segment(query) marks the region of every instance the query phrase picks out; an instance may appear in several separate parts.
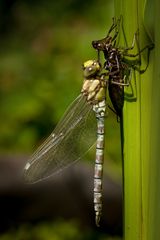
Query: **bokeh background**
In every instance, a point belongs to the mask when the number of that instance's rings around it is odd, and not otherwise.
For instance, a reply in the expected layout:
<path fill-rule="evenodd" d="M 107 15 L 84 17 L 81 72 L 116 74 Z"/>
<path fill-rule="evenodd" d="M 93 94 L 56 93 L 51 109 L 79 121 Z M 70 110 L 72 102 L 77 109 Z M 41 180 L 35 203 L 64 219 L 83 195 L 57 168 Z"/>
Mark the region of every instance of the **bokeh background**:
<path fill-rule="evenodd" d="M 114 13 L 113 0 L 71 0 L 67 1 L 63 0 L 55 1 L 45 0 L 0 0 L 0 7 L 0 177 L 1 213 L 1 230 L 0 239 L 18 239 L 23 240 L 40 239 L 120 239 L 112 235 L 121 235 L 121 163 L 120 126 L 114 113 L 110 110 L 106 123 L 105 177 L 108 186 L 106 196 L 111 196 L 110 201 L 113 210 L 102 224 L 102 228 L 97 230 L 94 225 L 93 211 L 86 208 L 82 218 L 81 214 L 76 214 L 76 209 L 84 209 L 84 197 L 77 192 L 78 207 L 73 210 L 74 214 L 63 214 L 63 207 L 65 206 L 64 212 L 71 212 L 72 204 L 69 199 L 73 197 L 78 187 L 74 186 L 66 194 L 69 198 L 65 196 L 64 182 L 84 182 L 82 186 L 86 189 L 79 192 L 89 194 L 89 199 L 92 199 L 92 184 L 88 190 L 85 181 L 88 173 L 91 183 L 93 179 L 93 164 L 95 151 L 94 147 L 87 155 L 85 165 L 81 164 L 76 167 L 76 173 L 72 174 L 68 167 L 68 175 L 63 174 L 58 177 L 57 184 L 50 181 L 42 185 L 27 187 L 20 180 L 21 171 L 28 157 L 35 149 L 52 131 L 68 106 L 79 94 L 83 80 L 81 64 L 88 59 L 96 58 L 97 54 L 91 45 L 92 40 L 103 38 L 111 24 Z M 54 206 L 58 206 L 62 210 L 60 215 L 54 213 Z M 41 192 L 47 196 L 43 202 Z M 53 201 L 53 205 L 47 203 L 47 199 Z M 93 222 L 88 224 L 84 219 L 89 219 Z M 44 207 L 43 213 L 38 210 Z M 59 205 L 54 204 L 55 198 Z M 58 189 L 55 193 L 53 187 Z M 37 204 L 42 200 L 42 205 Z M 45 212 L 45 206 L 49 206 Z M 63 195 L 59 194 L 63 190 Z M 104 210 L 106 215 L 108 210 Z"/>

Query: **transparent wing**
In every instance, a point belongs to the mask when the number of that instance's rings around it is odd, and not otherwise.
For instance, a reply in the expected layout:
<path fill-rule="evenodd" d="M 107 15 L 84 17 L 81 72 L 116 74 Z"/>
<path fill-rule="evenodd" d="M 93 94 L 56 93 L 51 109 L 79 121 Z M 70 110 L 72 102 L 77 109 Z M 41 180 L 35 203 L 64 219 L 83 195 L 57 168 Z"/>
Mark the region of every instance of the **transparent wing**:
<path fill-rule="evenodd" d="M 75 100 L 69 107 L 61 120 L 55 129 L 52 133 L 46 140 L 37 150 L 32 156 L 30 160 L 27 163 L 24 169 L 24 177 L 27 182 L 35 182 L 41 180 L 50 176 L 54 173 L 68 165 L 73 162 L 77 160 L 87 152 L 89 148 L 93 145 L 96 140 L 96 117 L 91 105 L 87 103 L 86 99 L 80 94 Z"/>

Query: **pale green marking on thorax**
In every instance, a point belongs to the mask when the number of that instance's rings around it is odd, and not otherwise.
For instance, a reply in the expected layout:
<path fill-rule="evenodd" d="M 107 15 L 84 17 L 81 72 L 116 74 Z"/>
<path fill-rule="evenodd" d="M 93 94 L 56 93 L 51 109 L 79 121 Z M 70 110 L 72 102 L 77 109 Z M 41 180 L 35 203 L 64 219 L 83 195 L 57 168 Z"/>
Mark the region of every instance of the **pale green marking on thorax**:
<path fill-rule="evenodd" d="M 106 89 L 106 84 L 104 79 L 102 78 L 101 77 L 99 73 L 100 73 L 101 69 L 100 63 L 96 60 L 89 60 L 85 62 L 84 62 L 83 66 L 84 80 L 81 92 L 87 99 L 87 101 L 94 102 L 99 102 L 105 99 Z"/>

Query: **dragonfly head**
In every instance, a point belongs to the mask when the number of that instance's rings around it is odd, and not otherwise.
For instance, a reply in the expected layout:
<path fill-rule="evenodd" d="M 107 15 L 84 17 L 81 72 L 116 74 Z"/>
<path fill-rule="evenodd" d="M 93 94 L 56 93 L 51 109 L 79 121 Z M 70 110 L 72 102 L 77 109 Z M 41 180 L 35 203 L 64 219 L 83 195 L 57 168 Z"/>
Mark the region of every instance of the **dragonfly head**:
<path fill-rule="evenodd" d="M 99 73 L 101 69 L 101 67 L 100 63 L 96 60 L 89 60 L 83 63 L 83 69 L 84 77 L 87 78 L 91 77 Z"/>
<path fill-rule="evenodd" d="M 107 51 L 105 50 L 109 51 L 107 50 L 111 47 L 112 43 L 112 37 L 110 36 L 108 36 L 100 40 L 96 40 L 92 41 L 92 44 L 93 48 L 94 48 L 99 51 Z"/>

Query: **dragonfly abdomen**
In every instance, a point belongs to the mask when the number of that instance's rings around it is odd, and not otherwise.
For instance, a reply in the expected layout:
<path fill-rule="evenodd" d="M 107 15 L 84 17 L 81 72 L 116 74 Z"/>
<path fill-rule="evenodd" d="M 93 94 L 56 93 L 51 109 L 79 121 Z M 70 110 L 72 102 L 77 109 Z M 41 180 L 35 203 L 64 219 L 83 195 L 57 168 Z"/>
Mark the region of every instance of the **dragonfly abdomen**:
<path fill-rule="evenodd" d="M 103 168 L 104 156 L 104 152 L 105 136 L 104 138 L 105 130 L 105 113 L 106 105 L 105 100 L 97 104 L 100 106 L 97 108 L 93 110 L 96 112 L 97 124 L 97 133 L 96 152 L 95 166 L 94 179 L 94 208 L 96 217 L 95 222 L 96 220 L 96 225 L 99 226 L 99 222 L 102 214 L 102 186 Z"/>

